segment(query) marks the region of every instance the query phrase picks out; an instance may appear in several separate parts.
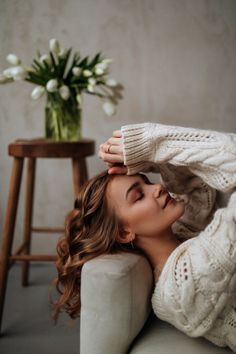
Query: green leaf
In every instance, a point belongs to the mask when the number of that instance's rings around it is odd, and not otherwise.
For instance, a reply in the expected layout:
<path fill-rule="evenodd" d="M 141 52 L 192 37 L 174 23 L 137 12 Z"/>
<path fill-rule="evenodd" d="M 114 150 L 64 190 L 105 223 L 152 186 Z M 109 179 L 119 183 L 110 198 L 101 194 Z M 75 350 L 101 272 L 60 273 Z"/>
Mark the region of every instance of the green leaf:
<path fill-rule="evenodd" d="M 97 53 L 93 59 L 91 61 L 89 65 L 89 67 L 92 67 L 96 65 L 100 60 L 101 53 L 99 53 L 101 52 Z"/>
<path fill-rule="evenodd" d="M 67 73 L 64 74 L 64 78 L 67 84 L 70 84 L 70 82 L 74 81 L 74 76 L 72 71 L 73 67 L 78 66 L 78 63 L 79 57 L 78 53 L 75 53 L 73 57 L 72 62 L 68 69 L 67 68 Z"/>
<path fill-rule="evenodd" d="M 54 71 L 54 72 L 58 78 L 58 76 L 57 65 L 55 61 L 54 57 L 51 51 L 49 52 L 52 63 L 52 64 Z"/>
<path fill-rule="evenodd" d="M 75 65 L 79 66 L 78 65 L 81 57 L 79 53 L 75 53 L 74 60 L 75 58 Z"/>
<path fill-rule="evenodd" d="M 31 63 L 31 67 L 36 71 L 34 72 L 38 72 L 38 67 L 36 65 L 32 64 Z"/>
<path fill-rule="evenodd" d="M 88 58 L 90 57 L 86 56 L 79 64 L 79 66 L 83 69 L 87 66 Z"/>
<path fill-rule="evenodd" d="M 63 77 L 65 73 L 66 67 L 68 63 L 72 48 L 68 48 L 70 49 L 68 50 L 66 55 L 65 58 L 61 59 L 59 62 L 58 69 L 59 77 L 62 78 L 63 78 Z"/>
<path fill-rule="evenodd" d="M 37 68 L 41 71 L 43 68 L 42 67 L 37 60 L 34 59 L 33 62 Z"/>
<path fill-rule="evenodd" d="M 38 85 L 45 86 L 45 81 L 41 78 L 37 76 L 32 73 L 31 73 L 27 76 L 29 77 L 24 80 L 34 83 Z"/>
<path fill-rule="evenodd" d="M 49 73 L 51 73 L 51 66 L 45 61 L 43 61 L 43 66 L 44 64 L 45 70 Z"/>

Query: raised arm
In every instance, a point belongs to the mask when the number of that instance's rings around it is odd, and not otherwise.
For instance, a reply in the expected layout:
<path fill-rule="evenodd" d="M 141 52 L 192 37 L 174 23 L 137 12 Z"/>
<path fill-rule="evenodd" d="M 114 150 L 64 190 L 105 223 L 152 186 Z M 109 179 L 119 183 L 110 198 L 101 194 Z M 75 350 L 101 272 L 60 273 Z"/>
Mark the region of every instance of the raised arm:
<path fill-rule="evenodd" d="M 234 134 L 205 130 L 150 123 L 148 123 L 122 126 L 121 131 L 116 131 L 113 137 L 108 140 L 107 144 L 102 145 L 103 151 L 101 156 L 106 162 L 115 163 L 124 163 L 125 167 L 114 167 L 110 170 L 119 173 L 127 173 L 130 175 L 140 172 L 159 172 L 163 182 L 168 190 L 173 193 L 179 198 L 184 198 L 188 201 L 183 217 L 173 226 L 176 233 L 180 235 L 187 235 L 188 238 L 197 235 L 199 231 L 203 230 L 210 221 L 214 212 L 218 207 L 216 203 L 216 190 L 224 192 L 231 192 L 236 185 L 236 135 Z"/>
<path fill-rule="evenodd" d="M 171 164 L 170 165 L 185 167 L 194 175 L 199 177 L 211 187 L 224 192 L 231 192 L 236 185 L 236 134 L 189 128 L 159 124 L 149 123 L 126 125 L 121 128 L 123 140 L 124 162 L 128 169 L 128 174 L 134 174 L 141 171 L 147 172 L 152 171 L 160 172 L 161 165 Z"/>

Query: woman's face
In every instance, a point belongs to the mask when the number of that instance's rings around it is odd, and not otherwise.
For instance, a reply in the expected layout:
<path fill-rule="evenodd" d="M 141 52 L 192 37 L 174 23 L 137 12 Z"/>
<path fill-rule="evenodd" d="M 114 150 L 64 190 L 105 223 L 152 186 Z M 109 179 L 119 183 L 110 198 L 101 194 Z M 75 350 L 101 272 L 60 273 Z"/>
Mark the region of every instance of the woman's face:
<path fill-rule="evenodd" d="M 118 175 L 109 182 L 107 193 L 108 204 L 112 207 L 121 221 L 124 228 L 127 227 L 137 236 L 158 237 L 158 234 L 170 228 L 171 225 L 179 218 L 183 215 L 185 207 L 183 202 L 178 202 L 173 199 L 168 203 L 166 204 L 169 194 L 162 184 L 152 184 L 139 175 L 130 176 L 124 175 Z"/>

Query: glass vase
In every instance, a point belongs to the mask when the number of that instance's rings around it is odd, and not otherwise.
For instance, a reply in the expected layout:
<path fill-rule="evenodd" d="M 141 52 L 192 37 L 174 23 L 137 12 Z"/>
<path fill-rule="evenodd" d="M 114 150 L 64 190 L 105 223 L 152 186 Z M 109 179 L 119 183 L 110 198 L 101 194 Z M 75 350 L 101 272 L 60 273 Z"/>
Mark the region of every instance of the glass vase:
<path fill-rule="evenodd" d="M 77 141 L 81 139 L 81 121 L 82 109 L 78 107 L 77 101 L 71 97 L 67 100 L 64 100 L 59 97 L 55 97 L 52 95 L 48 95 L 45 110 L 45 139 L 51 139 L 57 141 Z"/>

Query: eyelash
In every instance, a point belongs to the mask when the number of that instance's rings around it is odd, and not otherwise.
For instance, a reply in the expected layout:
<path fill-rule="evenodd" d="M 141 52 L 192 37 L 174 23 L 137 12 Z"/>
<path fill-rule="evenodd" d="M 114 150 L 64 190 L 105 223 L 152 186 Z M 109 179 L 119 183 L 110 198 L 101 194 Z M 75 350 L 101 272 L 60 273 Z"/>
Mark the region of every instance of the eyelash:
<path fill-rule="evenodd" d="M 136 200 L 135 202 L 139 201 L 144 198 L 144 193 L 143 192 L 140 192 L 139 191 L 140 195 Z"/>

